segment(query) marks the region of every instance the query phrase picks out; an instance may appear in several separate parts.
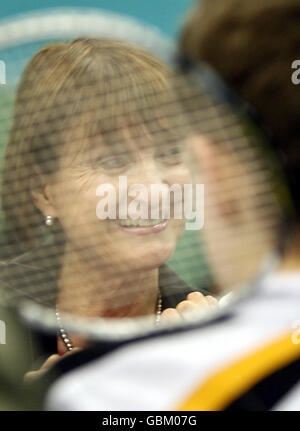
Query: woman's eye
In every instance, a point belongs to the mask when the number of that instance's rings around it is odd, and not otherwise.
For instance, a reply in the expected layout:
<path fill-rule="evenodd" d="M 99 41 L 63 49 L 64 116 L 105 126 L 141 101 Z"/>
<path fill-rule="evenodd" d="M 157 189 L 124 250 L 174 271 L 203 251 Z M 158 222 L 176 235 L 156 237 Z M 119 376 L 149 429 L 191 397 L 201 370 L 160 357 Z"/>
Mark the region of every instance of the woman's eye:
<path fill-rule="evenodd" d="M 182 162 L 182 152 L 180 147 L 179 146 L 175 146 L 170 148 L 169 148 L 159 152 L 156 157 L 163 162 L 163 163 L 172 165 L 173 164 L 177 164 Z"/>
<path fill-rule="evenodd" d="M 130 160 L 128 157 L 124 156 L 115 156 L 117 157 L 112 157 L 105 159 L 101 160 L 99 164 L 100 164 L 101 168 L 108 170 L 121 169 L 129 165 L 130 164 Z"/>

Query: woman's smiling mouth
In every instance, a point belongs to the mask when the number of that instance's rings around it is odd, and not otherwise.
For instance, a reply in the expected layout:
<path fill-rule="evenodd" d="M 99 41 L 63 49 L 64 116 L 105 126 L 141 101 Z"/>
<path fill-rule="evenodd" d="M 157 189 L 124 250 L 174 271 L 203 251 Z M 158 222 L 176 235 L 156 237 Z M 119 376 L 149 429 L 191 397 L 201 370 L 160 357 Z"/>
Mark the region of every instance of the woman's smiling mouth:
<path fill-rule="evenodd" d="M 122 230 L 132 234 L 143 235 L 158 233 L 162 231 L 167 227 L 169 220 L 153 219 L 136 219 L 138 220 L 129 219 L 119 220 L 121 219 L 115 221 Z"/>

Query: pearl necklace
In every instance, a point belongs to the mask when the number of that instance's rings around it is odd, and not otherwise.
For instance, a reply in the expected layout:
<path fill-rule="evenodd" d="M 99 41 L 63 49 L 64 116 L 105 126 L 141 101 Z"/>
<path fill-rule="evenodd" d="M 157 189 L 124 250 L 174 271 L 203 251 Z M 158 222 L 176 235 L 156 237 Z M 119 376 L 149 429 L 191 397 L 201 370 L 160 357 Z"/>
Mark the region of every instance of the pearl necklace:
<path fill-rule="evenodd" d="M 60 314 L 57 308 L 56 309 L 56 315 L 57 323 L 59 331 L 59 335 L 64 343 L 66 348 L 68 351 L 72 351 L 74 347 L 73 344 L 70 339 L 62 324 Z M 160 291 L 159 291 L 157 303 L 157 308 L 155 321 L 155 325 L 159 325 L 161 317 L 162 309 L 162 299 Z"/>

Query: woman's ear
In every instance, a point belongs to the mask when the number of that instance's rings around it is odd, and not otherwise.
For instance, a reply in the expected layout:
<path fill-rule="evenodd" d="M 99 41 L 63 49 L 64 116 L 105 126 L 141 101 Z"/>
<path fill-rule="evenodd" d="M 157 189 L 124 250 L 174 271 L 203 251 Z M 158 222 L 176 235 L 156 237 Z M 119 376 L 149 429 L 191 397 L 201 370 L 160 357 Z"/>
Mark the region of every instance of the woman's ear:
<path fill-rule="evenodd" d="M 33 201 L 36 207 L 41 211 L 44 216 L 50 216 L 54 218 L 57 216 L 55 206 L 50 192 L 51 184 L 47 180 L 47 176 L 41 172 L 40 168 L 35 165 L 33 169 L 33 174 L 30 180 L 30 192 Z"/>

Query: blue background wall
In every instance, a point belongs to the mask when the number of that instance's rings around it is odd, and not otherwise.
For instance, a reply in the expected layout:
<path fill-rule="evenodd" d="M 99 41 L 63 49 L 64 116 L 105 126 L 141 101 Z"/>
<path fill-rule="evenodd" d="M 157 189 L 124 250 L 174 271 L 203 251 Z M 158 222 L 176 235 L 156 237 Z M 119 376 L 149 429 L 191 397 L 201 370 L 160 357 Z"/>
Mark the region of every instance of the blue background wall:
<path fill-rule="evenodd" d="M 20 13 L 49 8 L 64 7 L 97 7 L 109 11 L 129 15 L 150 24 L 157 26 L 165 33 L 174 37 L 186 12 L 194 2 L 194 0 L 86 0 L 72 0 L 68 1 L 54 0 L 38 1 L 40 0 L 12 0 L 8 1 L 2 0 L 0 10 L 0 19 Z"/>

